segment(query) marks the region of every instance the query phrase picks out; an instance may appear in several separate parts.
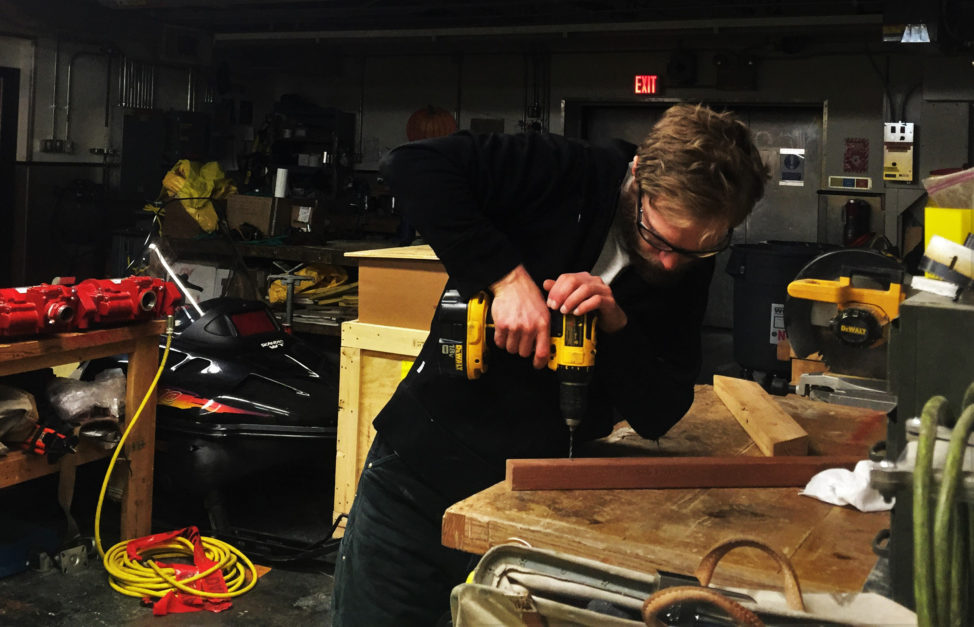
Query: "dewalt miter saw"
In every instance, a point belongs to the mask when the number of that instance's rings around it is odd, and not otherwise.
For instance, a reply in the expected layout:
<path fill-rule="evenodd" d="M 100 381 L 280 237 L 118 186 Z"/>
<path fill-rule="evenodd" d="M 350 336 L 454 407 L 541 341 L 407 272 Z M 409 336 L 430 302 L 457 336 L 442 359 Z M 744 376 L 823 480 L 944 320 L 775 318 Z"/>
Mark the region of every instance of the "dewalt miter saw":
<path fill-rule="evenodd" d="M 561 413 L 571 433 L 569 457 L 573 455 L 573 441 L 574 431 L 586 413 L 588 402 L 588 389 L 595 363 L 597 315 L 593 312 L 579 316 L 551 311 L 551 352 L 547 367 L 556 373 L 559 384 L 559 401 Z M 439 352 L 442 369 L 471 380 L 479 379 L 488 370 L 488 333 L 493 327 L 490 314 L 491 296 L 483 290 L 466 302 L 456 290 L 446 290 L 441 301 Z"/>
<path fill-rule="evenodd" d="M 899 261 L 875 251 L 864 249 L 842 249 L 823 254 L 809 262 L 788 286 L 784 314 L 785 325 L 791 347 L 797 357 L 805 358 L 819 353 L 827 368 L 825 373 L 801 375 L 796 386 L 796 393 L 819 400 L 873 408 L 887 411 L 895 405 L 895 398 L 886 391 L 888 325 L 899 316 L 899 305 L 904 299 L 905 268 Z"/>

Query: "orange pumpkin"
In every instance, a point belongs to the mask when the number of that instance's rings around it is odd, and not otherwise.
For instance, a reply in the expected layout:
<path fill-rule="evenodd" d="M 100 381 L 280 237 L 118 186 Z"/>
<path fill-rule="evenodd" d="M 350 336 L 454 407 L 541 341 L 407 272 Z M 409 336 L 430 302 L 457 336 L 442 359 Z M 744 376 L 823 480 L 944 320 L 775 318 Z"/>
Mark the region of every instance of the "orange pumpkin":
<path fill-rule="evenodd" d="M 456 122 L 452 114 L 444 109 L 431 105 L 427 106 L 414 112 L 407 121 L 406 130 L 407 137 L 409 141 L 443 136 L 451 134 L 457 130 Z"/>

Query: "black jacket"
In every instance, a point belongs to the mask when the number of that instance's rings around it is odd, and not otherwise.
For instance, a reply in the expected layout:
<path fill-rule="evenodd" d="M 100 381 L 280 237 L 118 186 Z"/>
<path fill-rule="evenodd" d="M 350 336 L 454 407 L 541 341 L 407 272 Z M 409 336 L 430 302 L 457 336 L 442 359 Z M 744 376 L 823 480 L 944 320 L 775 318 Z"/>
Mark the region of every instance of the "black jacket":
<path fill-rule="evenodd" d="M 621 187 L 627 171 L 628 155 L 556 136 L 539 134 L 477 136 L 463 132 L 447 137 L 410 143 L 393 150 L 381 163 L 381 173 L 395 195 L 398 206 L 436 252 L 450 276 L 447 286 L 469 298 L 522 263 L 538 283 L 567 272 L 590 271 L 600 253 L 617 209 Z M 553 371 L 533 369 L 531 361 L 490 346 L 488 373 L 473 382 L 446 373 L 436 366 L 438 310 L 429 337 L 409 374 L 373 423 L 378 431 L 410 466 L 422 473 L 451 500 L 462 498 L 503 478 L 505 458 L 566 456 L 569 433 L 558 410 L 558 388 Z M 714 262 L 697 264 L 677 286 L 659 287 L 646 284 L 633 269 L 624 269 L 611 284 L 616 301 L 628 315 L 629 325 L 615 334 L 599 333 L 588 415 L 576 432 L 576 443 L 605 435 L 623 418 L 641 435 L 657 439 L 682 417 L 693 400 L 693 385 L 700 367 L 700 333 Z"/>

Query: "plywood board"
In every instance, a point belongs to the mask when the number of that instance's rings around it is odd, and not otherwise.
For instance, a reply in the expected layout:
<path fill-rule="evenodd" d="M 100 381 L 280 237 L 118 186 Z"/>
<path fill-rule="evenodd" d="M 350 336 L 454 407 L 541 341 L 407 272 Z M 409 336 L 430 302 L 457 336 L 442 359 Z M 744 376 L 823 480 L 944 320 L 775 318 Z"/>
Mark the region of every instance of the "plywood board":
<path fill-rule="evenodd" d="M 715 375 L 713 381 L 714 391 L 762 452 L 767 456 L 804 455 L 808 450 L 808 433 L 776 404 L 760 385 L 753 381 Z"/>

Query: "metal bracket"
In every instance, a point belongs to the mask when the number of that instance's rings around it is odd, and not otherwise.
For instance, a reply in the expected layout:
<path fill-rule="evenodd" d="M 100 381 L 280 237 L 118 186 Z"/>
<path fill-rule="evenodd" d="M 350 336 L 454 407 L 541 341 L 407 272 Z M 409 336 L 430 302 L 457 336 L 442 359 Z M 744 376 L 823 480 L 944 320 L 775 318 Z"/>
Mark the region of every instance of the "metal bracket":
<path fill-rule="evenodd" d="M 88 552 L 86 546 L 80 545 L 61 551 L 56 558 L 63 574 L 70 574 L 80 570 L 86 569 L 88 564 Z"/>
<path fill-rule="evenodd" d="M 286 307 L 284 325 L 287 329 L 291 327 L 293 318 L 293 305 L 295 286 L 298 283 L 305 281 L 313 281 L 313 277 L 294 274 L 299 270 L 305 267 L 306 263 L 301 263 L 289 269 L 276 261 L 273 264 L 283 271 L 283 273 L 271 275 L 267 277 L 269 281 L 280 280 L 286 287 L 286 299 L 285 303 Z"/>

